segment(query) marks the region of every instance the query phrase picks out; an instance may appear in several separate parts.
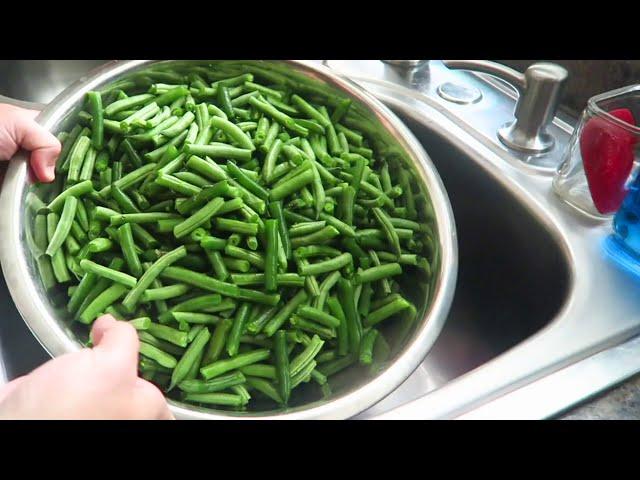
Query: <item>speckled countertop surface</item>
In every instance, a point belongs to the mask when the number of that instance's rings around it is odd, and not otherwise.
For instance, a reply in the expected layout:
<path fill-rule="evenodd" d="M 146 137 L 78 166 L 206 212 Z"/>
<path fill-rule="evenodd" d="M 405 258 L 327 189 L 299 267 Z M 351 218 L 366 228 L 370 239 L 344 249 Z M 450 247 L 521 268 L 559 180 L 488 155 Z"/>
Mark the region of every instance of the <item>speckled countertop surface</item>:
<path fill-rule="evenodd" d="M 585 108 L 588 99 L 594 95 L 625 86 L 640 83 L 640 61 L 636 60 L 553 60 L 568 69 L 570 75 L 566 86 L 564 98 L 564 110 L 576 116 Z M 640 420 L 640 374 L 617 386 L 595 397 L 556 417 L 563 420 Z M 499 60 L 521 71 L 535 61 L 530 60 Z"/>
<path fill-rule="evenodd" d="M 562 420 L 636 420 L 640 419 L 640 375 L 637 375 L 629 380 L 618 386 L 560 415 L 558 418 Z"/>

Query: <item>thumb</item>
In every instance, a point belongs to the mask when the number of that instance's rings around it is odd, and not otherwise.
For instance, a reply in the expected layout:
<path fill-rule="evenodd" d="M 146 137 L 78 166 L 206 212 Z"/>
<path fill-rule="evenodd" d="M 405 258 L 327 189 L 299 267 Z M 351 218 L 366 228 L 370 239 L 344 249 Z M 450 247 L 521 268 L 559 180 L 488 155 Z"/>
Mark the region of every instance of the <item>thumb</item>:
<path fill-rule="evenodd" d="M 55 174 L 55 163 L 60 153 L 61 147 L 60 143 L 57 138 L 40 125 L 34 119 L 34 111 L 14 107 L 7 114 L 10 122 L 9 127 L 10 134 L 15 144 L 20 147 L 31 152 L 30 164 L 39 181 L 45 182 L 49 182 L 53 181 Z"/>
<path fill-rule="evenodd" d="M 137 371 L 139 344 L 138 336 L 134 328 L 126 322 L 118 321 L 111 315 L 103 315 L 95 321 L 91 334 L 94 345 L 93 351 L 105 359 L 105 362 L 112 367 L 137 377 Z"/>

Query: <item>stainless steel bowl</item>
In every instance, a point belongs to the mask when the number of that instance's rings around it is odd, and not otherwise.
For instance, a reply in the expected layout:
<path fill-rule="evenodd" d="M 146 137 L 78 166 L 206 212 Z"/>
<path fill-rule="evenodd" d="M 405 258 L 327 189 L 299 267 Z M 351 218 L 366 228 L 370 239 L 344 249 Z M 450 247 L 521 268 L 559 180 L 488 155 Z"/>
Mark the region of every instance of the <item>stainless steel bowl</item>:
<path fill-rule="evenodd" d="M 301 61 L 113 61 L 94 70 L 70 86 L 47 105 L 38 117 L 40 123 L 54 133 L 67 127 L 75 112 L 80 110 L 85 93 L 90 90 L 102 90 L 118 82 L 143 81 L 166 69 L 191 69 L 213 64 L 220 68 L 249 70 L 271 76 L 275 80 L 288 82 L 311 95 L 330 101 L 340 98 L 350 98 L 353 102 L 351 109 L 359 121 L 359 125 L 386 155 L 393 155 L 409 167 L 421 187 L 425 202 L 430 205 L 436 228 L 436 251 L 429 296 L 420 308 L 420 322 L 387 368 L 372 378 L 346 378 L 345 387 L 330 398 L 283 410 L 248 413 L 224 412 L 201 408 L 170 400 L 170 408 L 178 419 L 272 418 L 285 419 L 342 419 L 351 417 L 367 409 L 395 390 L 418 366 L 432 347 L 444 324 L 452 301 L 457 275 L 457 245 L 453 213 L 442 182 L 429 157 L 414 136 L 394 114 L 360 87 L 325 67 Z M 12 297 L 25 322 L 45 349 L 54 357 L 81 349 L 82 345 L 68 319 L 52 306 L 38 279 L 38 274 L 24 241 L 25 198 L 28 188 L 27 156 L 21 151 L 13 160 L 7 172 L 0 197 L 0 227 L 4 237 L 0 245 L 0 261 Z"/>

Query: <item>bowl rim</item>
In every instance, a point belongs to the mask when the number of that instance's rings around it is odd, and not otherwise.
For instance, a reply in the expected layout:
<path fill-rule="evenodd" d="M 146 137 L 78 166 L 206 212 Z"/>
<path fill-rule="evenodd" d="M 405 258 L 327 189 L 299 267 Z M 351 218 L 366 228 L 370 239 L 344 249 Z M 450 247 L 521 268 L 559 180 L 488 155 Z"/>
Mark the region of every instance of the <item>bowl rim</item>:
<path fill-rule="evenodd" d="M 297 71 L 340 90 L 364 105 L 384 129 L 391 134 L 408 155 L 429 193 L 434 212 L 440 255 L 438 272 L 431 272 L 439 278 L 431 295 L 431 302 L 412 338 L 394 360 L 380 373 L 355 389 L 328 401 L 303 405 L 294 409 L 274 412 L 248 412 L 240 414 L 193 407 L 168 399 L 170 408 L 177 419 L 344 419 L 357 415 L 375 404 L 391 393 L 417 369 L 439 336 L 451 306 L 457 277 L 458 257 L 456 229 L 452 208 L 442 181 L 429 156 L 413 134 L 395 114 L 362 87 L 325 66 L 299 60 L 277 60 L 288 65 Z M 25 250 L 21 242 L 24 192 L 28 182 L 28 156 L 22 150 L 10 162 L 0 194 L 0 226 L 5 238 L 0 244 L 0 261 L 12 299 L 28 327 L 45 350 L 53 357 L 81 349 L 82 345 L 68 334 L 62 324 L 56 320 L 48 302 L 44 302 L 30 277 Z M 114 60 L 94 69 L 65 89 L 48 104 L 37 117 L 37 121 L 49 130 L 58 125 L 83 97 L 86 92 L 117 79 L 123 74 L 158 63 L 172 62 L 170 60 Z"/>

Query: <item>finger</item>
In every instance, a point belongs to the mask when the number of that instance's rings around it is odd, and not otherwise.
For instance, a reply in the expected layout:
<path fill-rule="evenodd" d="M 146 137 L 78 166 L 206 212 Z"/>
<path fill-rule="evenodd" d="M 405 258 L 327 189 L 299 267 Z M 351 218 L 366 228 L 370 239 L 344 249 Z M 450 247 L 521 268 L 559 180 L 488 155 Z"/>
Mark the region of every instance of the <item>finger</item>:
<path fill-rule="evenodd" d="M 27 376 L 23 376 L 17 378 L 6 384 L 0 387 L 0 404 L 13 392 L 27 379 Z"/>
<path fill-rule="evenodd" d="M 139 377 L 136 382 L 136 404 L 137 410 L 145 419 L 162 420 L 176 420 L 171 412 L 164 396 L 160 390 L 153 384 Z"/>
<path fill-rule="evenodd" d="M 94 345 L 93 351 L 105 358 L 105 362 L 110 366 L 128 375 L 137 376 L 137 372 L 139 341 L 136 331 L 129 323 L 115 320 L 111 315 L 104 315 L 97 319 L 92 330 L 92 338 Z"/>
<path fill-rule="evenodd" d="M 102 337 L 107 330 L 111 328 L 116 324 L 117 320 L 113 316 L 109 314 L 105 314 L 97 318 L 93 324 L 91 331 L 91 339 L 93 344 L 96 345 L 100 342 Z"/>
<path fill-rule="evenodd" d="M 16 115 L 13 126 L 13 133 L 15 142 L 23 148 L 31 152 L 30 164 L 39 181 L 46 182 L 50 182 L 54 180 L 55 174 L 55 163 L 60 153 L 61 147 L 60 143 L 57 138 L 36 122 L 32 117 L 33 111 L 27 111 L 23 110 L 21 115 Z"/>

